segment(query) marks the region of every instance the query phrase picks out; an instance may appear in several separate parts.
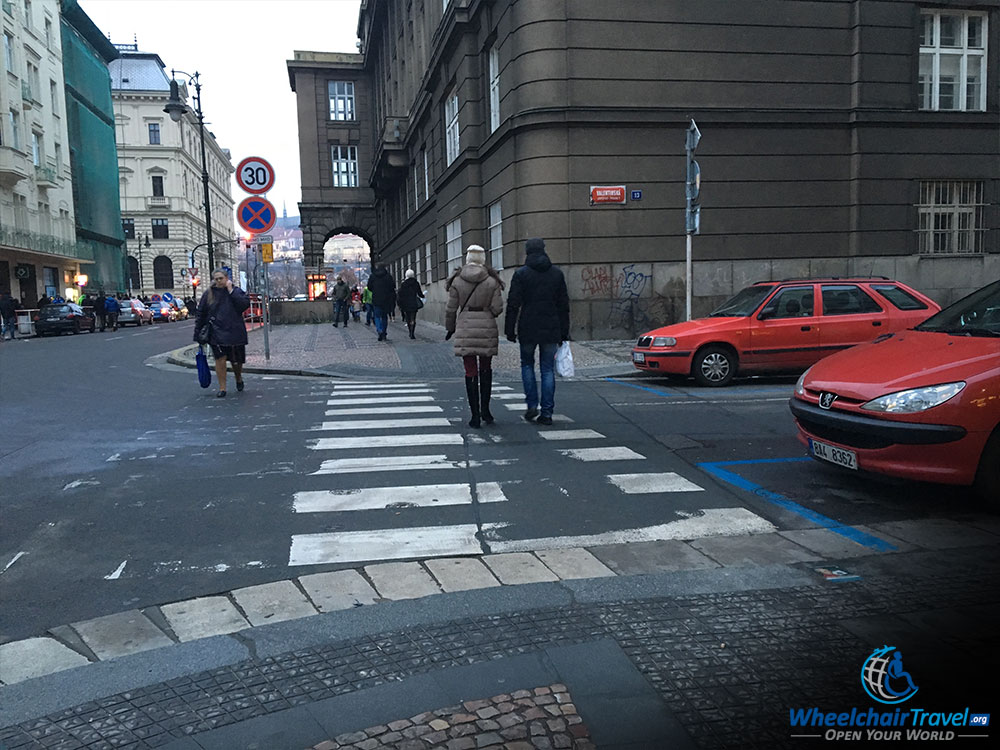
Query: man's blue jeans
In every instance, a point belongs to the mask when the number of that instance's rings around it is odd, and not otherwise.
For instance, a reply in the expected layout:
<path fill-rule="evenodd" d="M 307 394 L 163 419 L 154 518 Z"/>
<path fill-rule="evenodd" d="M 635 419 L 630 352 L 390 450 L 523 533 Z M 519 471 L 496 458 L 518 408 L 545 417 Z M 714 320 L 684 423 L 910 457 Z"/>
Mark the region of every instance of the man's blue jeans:
<path fill-rule="evenodd" d="M 348 321 L 348 316 L 349 302 L 346 300 L 334 300 L 334 323 L 338 324 L 342 321 L 346 327 Z"/>
<path fill-rule="evenodd" d="M 373 320 L 374 314 L 374 307 L 370 302 L 363 305 L 366 313 L 366 325 L 370 324 Z"/>
<path fill-rule="evenodd" d="M 378 334 L 383 334 L 387 332 L 388 317 L 387 312 L 385 309 L 379 306 L 373 306 L 376 330 Z"/>
<path fill-rule="evenodd" d="M 520 342 L 520 351 L 522 382 L 528 410 L 539 409 L 542 416 L 551 416 L 554 408 L 555 377 L 554 362 L 559 343 L 543 343 L 539 344 Z M 536 381 L 534 367 L 535 348 L 539 352 L 539 368 L 541 376 L 541 397 L 539 402 L 538 386 Z"/>

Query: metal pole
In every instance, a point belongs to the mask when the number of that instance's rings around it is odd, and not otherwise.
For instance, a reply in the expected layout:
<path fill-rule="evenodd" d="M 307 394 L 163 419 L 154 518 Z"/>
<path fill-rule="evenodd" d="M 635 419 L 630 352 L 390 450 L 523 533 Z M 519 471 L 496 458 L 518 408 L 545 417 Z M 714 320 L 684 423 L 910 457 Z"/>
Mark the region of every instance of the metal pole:
<path fill-rule="evenodd" d="M 265 263 L 263 268 L 264 282 L 263 308 L 265 360 L 269 361 L 270 357 L 269 346 L 269 331 L 270 327 L 269 308 L 269 292 L 267 264 Z"/>
<path fill-rule="evenodd" d="M 686 320 L 690 321 L 692 318 L 692 255 L 693 243 L 692 241 L 693 235 L 687 232 L 686 237 Z"/>
<path fill-rule="evenodd" d="M 202 169 L 202 178 L 204 198 L 204 209 L 206 224 L 206 235 L 208 251 L 208 257 L 209 273 L 213 272 L 215 268 L 213 240 L 210 202 L 209 177 L 207 170 L 207 164 L 204 129 L 204 120 L 200 94 L 201 88 L 198 73 L 192 79 L 194 79 L 196 94 L 195 99 L 199 128 Z"/>

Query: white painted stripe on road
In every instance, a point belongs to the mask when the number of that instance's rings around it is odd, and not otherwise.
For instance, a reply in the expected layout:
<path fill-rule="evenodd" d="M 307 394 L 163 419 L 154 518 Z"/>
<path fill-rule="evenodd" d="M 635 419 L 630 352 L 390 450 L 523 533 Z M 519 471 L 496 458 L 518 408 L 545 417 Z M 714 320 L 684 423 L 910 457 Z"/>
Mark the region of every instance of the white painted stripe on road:
<path fill-rule="evenodd" d="M 519 393 L 493 393 L 492 396 L 493 399 L 506 400 L 524 400 L 524 395 Z"/>
<path fill-rule="evenodd" d="M 333 409 L 325 410 L 325 416 L 352 415 L 404 414 L 421 413 L 440 413 L 444 411 L 441 407 L 430 405 L 425 405 L 421 406 L 398 406 L 384 407 Z"/>
<path fill-rule="evenodd" d="M 315 429 L 322 431 L 340 431 L 378 429 L 407 429 L 417 427 L 452 427 L 450 421 L 446 418 L 414 418 L 412 419 L 382 420 L 366 420 L 330 422 L 323 422 L 321 426 Z M 401 441 L 405 440 L 405 436 L 400 436 Z"/>
<path fill-rule="evenodd" d="M 624 446 L 609 446 L 609 447 L 574 449 L 565 449 L 558 451 L 563 455 L 573 459 L 587 462 L 600 461 L 627 460 L 643 460 L 647 457 Z"/>
<path fill-rule="evenodd" d="M 113 572 L 109 574 L 104 576 L 104 580 L 115 580 L 119 579 L 127 564 L 127 560 L 121 563 Z"/>
<path fill-rule="evenodd" d="M 608 479 L 626 494 L 644 494 L 674 492 L 705 491 L 702 487 L 687 480 L 672 471 L 663 473 L 641 473 L 608 475 Z"/>
<path fill-rule="evenodd" d="M 334 459 L 323 461 L 319 470 L 311 473 L 315 475 L 349 473 L 380 473 L 390 471 L 395 471 L 443 469 L 460 469 L 466 466 L 466 461 L 450 461 L 445 454 L 436 455 L 373 457 L 342 459 Z"/>
<path fill-rule="evenodd" d="M 761 517 L 744 508 L 710 508 L 697 511 L 698 515 L 663 524 L 580 536 L 551 537 L 517 540 L 499 540 L 494 533 L 487 534 L 486 539 L 493 553 L 528 551 L 574 547 L 585 547 L 638 542 L 676 540 L 688 540 L 712 536 L 739 536 L 776 532 L 776 527 Z"/>
<path fill-rule="evenodd" d="M 23 556 L 27 553 L 24 551 L 20 551 L 14 555 L 10 561 L 8 562 L 0 573 L 4 573 L 12 566 Z"/>
<path fill-rule="evenodd" d="M 414 445 L 463 445 L 463 436 L 456 433 L 430 434 L 406 435 L 404 440 L 399 434 L 374 436 L 369 435 L 357 437 L 343 438 L 321 438 L 316 440 L 314 444 L 308 447 L 313 450 L 343 450 L 377 448 L 394 447 Z"/>
<path fill-rule="evenodd" d="M 426 388 L 396 388 L 396 389 L 373 392 L 364 390 L 353 390 L 337 391 L 330 394 L 332 396 L 364 396 L 387 395 L 422 394 L 432 393 L 434 389 Z"/>
<path fill-rule="evenodd" d="M 524 403 L 520 403 L 518 404 L 503 404 L 509 411 L 525 411 L 526 407 Z M 564 422 L 569 423 L 574 422 L 574 420 L 565 415 L 557 414 L 553 414 L 552 418 L 554 422 Z"/>
<path fill-rule="evenodd" d="M 389 390 L 403 387 L 410 388 L 425 388 L 430 385 L 427 383 L 397 383 L 375 384 L 367 384 L 354 383 L 350 384 L 342 384 L 334 385 L 334 390 L 370 390 L 374 391 L 381 390 Z"/>
<path fill-rule="evenodd" d="M 509 386 L 493 385 L 492 388 L 492 392 L 512 391 L 514 389 Z"/>
<path fill-rule="evenodd" d="M 109 341 L 116 340 L 124 338 L 124 335 L 121 335 L 117 336 L 108 337 L 104 340 Z"/>
<path fill-rule="evenodd" d="M 296 513 L 336 512 L 392 508 L 432 507 L 452 505 L 471 505 L 473 501 L 471 486 L 467 484 L 440 484 L 380 487 L 360 489 L 321 491 L 307 491 L 295 493 L 293 507 Z M 480 503 L 504 502 L 508 500 L 497 483 L 485 483 L 477 485 L 477 498 Z"/>
<path fill-rule="evenodd" d="M 424 395 L 404 396 L 397 396 L 370 398 L 345 398 L 329 399 L 326 403 L 330 406 L 337 406 L 377 404 L 386 404 L 399 403 L 403 404 L 419 402 L 430 402 L 436 400 L 434 396 Z"/>
<path fill-rule="evenodd" d="M 544 439 L 554 441 L 584 439 L 592 439 L 605 438 L 604 435 L 591 429 L 570 429 L 568 430 L 549 430 L 539 431 L 539 436 Z"/>
<path fill-rule="evenodd" d="M 292 537 L 289 555 L 289 566 L 316 565 L 322 564 L 470 555 L 482 554 L 483 550 L 476 537 L 478 529 L 475 524 L 421 527 L 297 535 Z M 483 524 L 484 531 L 495 532 L 504 524 Z"/>

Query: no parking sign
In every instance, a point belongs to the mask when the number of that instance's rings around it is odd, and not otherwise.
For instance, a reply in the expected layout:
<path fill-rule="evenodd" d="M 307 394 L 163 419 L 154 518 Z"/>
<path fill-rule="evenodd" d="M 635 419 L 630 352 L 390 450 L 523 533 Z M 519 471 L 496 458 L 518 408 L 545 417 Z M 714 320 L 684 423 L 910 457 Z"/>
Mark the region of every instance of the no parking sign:
<path fill-rule="evenodd" d="M 242 200 L 237 209 L 237 219 L 240 226 L 249 233 L 256 234 L 266 232 L 273 227 L 276 219 L 276 213 L 273 204 L 266 199 L 258 196 L 252 196 Z"/>

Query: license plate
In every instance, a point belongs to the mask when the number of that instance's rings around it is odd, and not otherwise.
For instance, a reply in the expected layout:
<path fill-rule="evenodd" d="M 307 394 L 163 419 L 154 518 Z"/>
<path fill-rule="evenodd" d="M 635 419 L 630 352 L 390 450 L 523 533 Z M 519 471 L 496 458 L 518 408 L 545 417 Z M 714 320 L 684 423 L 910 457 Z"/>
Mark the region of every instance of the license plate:
<path fill-rule="evenodd" d="M 810 449 L 811 455 L 831 463 L 854 470 L 858 470 L 857 457 L 855 452 L 826 444 L 822 442 L 814 440 L 810 440 Z"/>
<path fill-rule="evenodd" d="M 645 357 L 644 353 L 638 352 L 633 352 L 632 356 L 634 362 L 641 362 L 639 363 L 645 362 Z"/>

